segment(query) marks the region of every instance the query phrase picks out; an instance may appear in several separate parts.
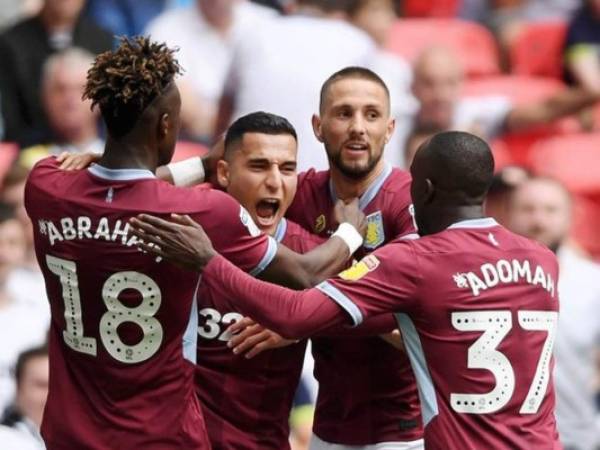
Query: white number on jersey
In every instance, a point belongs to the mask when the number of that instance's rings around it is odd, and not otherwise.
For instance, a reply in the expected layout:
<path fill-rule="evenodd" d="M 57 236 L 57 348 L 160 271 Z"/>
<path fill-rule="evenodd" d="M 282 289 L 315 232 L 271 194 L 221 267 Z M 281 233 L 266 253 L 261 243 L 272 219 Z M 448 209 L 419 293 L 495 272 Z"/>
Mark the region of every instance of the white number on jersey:
<path fill-rule="evenodd" d="M 198 312 L 205 320 L 204 324 L 198 327 L 198 333 L 202 338 L 209 339 L 213 339 L 217 337 L 221 341 L 229 341 L 233 335 L 230 332 L 226 330 L 222 333 L 220 332 L 224 325 L 225 329 L 230 325 L 240 320 L 244 317 L 239 313 L 231 312 L 221 315 L 221 313 L 212 308 L 204 308 Z"/>
<path fill-rule="evenodd" d="M 491 372 L 495 378 L 496 384 L 493 390 L 484 394 L 451 393 L 450 402 L 453 409 L 460 413 L 486 414 L 496 412 L 506 405 L 511 399 L 515 389 L 515 377 L 513 368 L 507 357 L 497 350 L 498 345 L 507 335 L 513 326 L 511 312 L 507 310 L 501 311 L 484 311 L 456 312 L 452 313 L 452 324 L 455 329 L 462 331 L 483 331 L 482 335 L 469 347 L 467 366 L 471 369 L 485 369 Z M 556 333 L 558 318 L 558 313 L 554 311 L 518 311 L 518 324 L 525 330 L 548 332 L 546 337 L 529 392 L 520 409 L 520 414 L 536 414 L 545 395 L 549 379 L 549 366 Z"/>
<path fill-rule="evenodd" d="M 137 363 L 147 360 L 157 352 L 162 342 L 163 336 L 162 326 L 154 316 L 159 309 L 162 299 L 159 287 L 151 278 L 138 272 L 127 271 L 115 273 L 107 279 L 102 288 L 102 297 L 108 311 L 101 317 L 99 328 L 101 340 L 108 353 L 114 358 L 124 363 Z M 96 339 L 84 336 L 82 313 L 76 266 L 74 262 L 48 255 L 46 261 L 51 272 L 59 276 L 62 287 L 62 292 L 65 309 L 66 330 L 62 332 L 65 343 L 75 351 L 97 356 Z M 127 322 L 134 323 L 143 330 L 143 338 L 135 345 L 125 344 L 120 338 L 117 331 L 118 326 Z M 139 292 L 143 300 L 137 307 L 129 308 L 120 302 L 118 297 L 124 289 L 133 289 Z"/>

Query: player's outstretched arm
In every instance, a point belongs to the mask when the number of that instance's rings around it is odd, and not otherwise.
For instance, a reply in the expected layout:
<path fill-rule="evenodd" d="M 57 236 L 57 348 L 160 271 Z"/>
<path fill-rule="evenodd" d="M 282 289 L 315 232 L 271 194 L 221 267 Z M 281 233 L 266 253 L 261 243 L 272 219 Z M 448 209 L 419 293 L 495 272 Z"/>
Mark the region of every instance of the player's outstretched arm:
<path fill-rule="evenodd" d="M 305 254 L 297 254 L 281 244 L 272 263 L 260 274 L 260 278 L 274 283 L 293 288 L 305 289 L 316 285 L 322 281 L 335 275 L 345 268 L 350 257 L 362 244 L 364 235 L 366 231 L 366 221 L 365 216 L 359 208 L 357 197 L 348 203 L 338 200 L 334 209 L 334 218 L 340 226 L 330 239 Z"/>
<path fill-rule="evenodd" d="M 336 217 L 342 224 L 331 238 L 320 246 L 305 254 L 298 254 L 279 244 L 276 254 L 272 261 L 261 274 L 261 278 L 279 284 L 298 289 L 308 288 L 337 273 L 344 268 L 349 258 L 362 244 L 362 235 L 355 230 L 360 229 L 364 235 L 366 227 L 364 214 L 358 209 L 358 200 L 345 204 L 340 201 L 336 207 Z M 147 250 L 188 269 L 194 269 L 203 256 L 202 239 L 204 232 L 200 226 L 189 217 L 173 215 L 173 222 L 147 215 L 142 215 L 132 220 L 132 233 L 147 243 L 156 244 Z"/>
<path fill-rule="evenodd" d="M 317 289 L 296 291 L 255 279 L 233 265 L 215 251 L 210 240 L 202 228 L 188 217 L 178 217 L 179 222 L 190 221 L 195 225 L 183 225 L 166 221 L 162 224 L 157 223 L 153 226 L 163 226 L 169 228 L 168 224 L 173 225 L 174 233 L 164 233 L 152 230 L 155 236 L 150 236 L 140 220 L 132 219 L 133 234 L 143 239 L 137 246 L 143 250 L 172 261 L 185 268 L 203 273 L 203 283 L 223 302 L 223 306 L 239 311 L 243 314 L 251 317 L 268 328 L 290 339 L 302 338 L 316 333 L 325 328 L 349 322 L 342 309 Z M 187 246 L 194 246 L 194 252 L 181 251 Z M 174 251 L 180 255 L 173 259 Z M 181 235 L 188 237 L 180 239 Z"/>

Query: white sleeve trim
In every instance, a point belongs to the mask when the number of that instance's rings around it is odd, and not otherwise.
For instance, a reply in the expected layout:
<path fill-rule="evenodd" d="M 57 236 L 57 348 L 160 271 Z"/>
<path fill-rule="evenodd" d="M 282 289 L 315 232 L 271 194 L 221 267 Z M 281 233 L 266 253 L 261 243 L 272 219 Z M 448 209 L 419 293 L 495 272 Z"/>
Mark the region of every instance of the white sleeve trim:
<path fill-rule="evenodd" d="M 271 236 L 268 236 L 268 244 L 267 249 L 263 257 L 256 267 L 249 272 L 250 275 L 255 276 L 259 275 L 273 260 L 277 252 L 277 248 L 278 244 Z"/>
<path fill-rule="evenodd" d="M 334 286 L 327 281 L 325 281 L 316 286 L 316 288 L 329 297 L 348 313 L 352 319 L 354 326 L 360 325 L 364 319 L 360 310 L 353 301 Z"/>

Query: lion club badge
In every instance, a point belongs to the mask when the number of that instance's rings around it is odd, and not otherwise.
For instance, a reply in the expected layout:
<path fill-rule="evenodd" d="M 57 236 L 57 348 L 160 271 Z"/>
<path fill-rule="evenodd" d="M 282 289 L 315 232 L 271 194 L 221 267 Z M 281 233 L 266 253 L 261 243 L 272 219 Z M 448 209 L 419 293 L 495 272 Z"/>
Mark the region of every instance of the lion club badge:
<path fill-rule="evenodd" d="M 324 214 L 322 214 L 317 217 L 314 227 L 314 232 L 316 233 L 320 233 L 325 229 L 326 225 L 326 219 Z"/>
<path fill-rule="evenodd" d="M 367 221 L 367 231 L 364 243 L 364 247 L 372 250 L 378 247 L 384 242 L 385 238 L 382 215 L 380 210 L 376 212 L 371 214 L 366 217 Z"/>

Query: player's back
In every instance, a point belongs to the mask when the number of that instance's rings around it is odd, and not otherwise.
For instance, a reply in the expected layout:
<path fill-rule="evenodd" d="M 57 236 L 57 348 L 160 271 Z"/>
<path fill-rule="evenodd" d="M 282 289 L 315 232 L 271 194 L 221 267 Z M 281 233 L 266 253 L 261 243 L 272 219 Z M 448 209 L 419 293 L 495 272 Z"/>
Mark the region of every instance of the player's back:
<path fill-rule="evenodd" d="M 419 384 L 424 414 L 426 449 L 481 449 L 485 448 L 536 449 L 560 449 L 554 416 L 554 391 L 552 383 L 552 350 L 558 317 L 557 264 L 555 257 L 548 249 L 499 227 L 491 218 L 459 223 L 440 233 L 408 243 L 415 252 L 404 262 L 418 265 L 419 275 L 415 281 L 417 294 L 404 313 L 397 315 Z"/>
<path fill-rule="evenodd" d="M 303 340 L 288 346 L 266 351 L 249 360 L 242 355 L 234 355 L 227 343 L 230 337 L 226 331 L 227 326 L 243 317 L 239 312 L 219 310 L 219 300 L 212 291 L 203 285 L 200 289 L 199 319 L 198 362 L 196 373 L 196 389 L 202 404 L 209 438 L 215 450 L 289 450 L 289 414 L 302 369 L 307 340 Z M 325 241 L 307 232 L 295 223 L 282 219 L 274 234 L 274 239 L 296 252 L 305 253 Z"/>
<path fill-rule="evenodd" d="M 96 165 L 86 171 L 61 172 L 53 159 L 45 159 L 33 169 L 26 188 L 26 207 L 34 225 L 36 253 L 45 278 L 52 315 L 50 335 L 50 384 L 42 431 L 48 449 L 162 449 L 169 448 L 202 449 L 209 448 L 201 412 L 193 390 L 193 361 L 195 357 L 196 319 L 194 299 L 199 280 L 198 274 L 182 270 L 137 250 L 134 237 L 128 236 L 128 219 L 142 211 L 166 216 L 172 212 L 188 213 L 207 220 L 215 203 L 211 193 L 177 189 L 155 179 L 151 172 L 142 170 L 108 170 Z"/>

